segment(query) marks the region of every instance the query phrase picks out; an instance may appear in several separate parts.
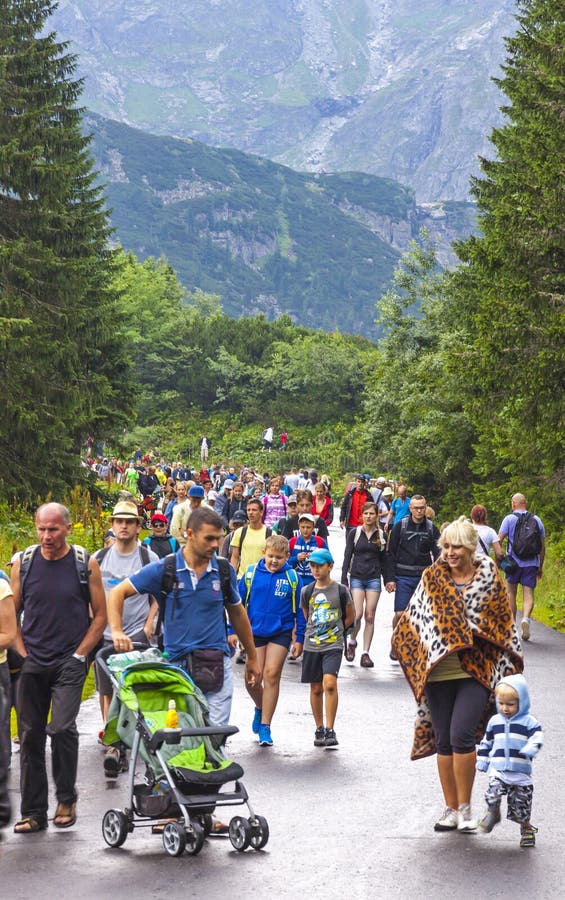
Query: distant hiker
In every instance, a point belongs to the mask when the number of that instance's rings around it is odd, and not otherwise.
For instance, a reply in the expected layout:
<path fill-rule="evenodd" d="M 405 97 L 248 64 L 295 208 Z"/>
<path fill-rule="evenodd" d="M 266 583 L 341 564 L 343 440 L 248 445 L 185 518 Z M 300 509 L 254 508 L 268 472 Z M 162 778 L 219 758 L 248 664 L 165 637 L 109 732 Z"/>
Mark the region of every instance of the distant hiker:
<path fill-rule="evenodd" d="M 272 450 L 273 436 L 273 427 L 269 426 L 264 430 L 262 435 L 263 441 L 263 445 L 262 449 L 270 451 Z"/>
<path fill-rule="evenodd" d="M 211 447 L 211 442 L 207 435 L 202 435 L 200 446 L 200 455 L 201 461 L 208 461 L 209 451 Z"/>
<path fill-rule="evenodd" d="M 507 539 L 508 545 L 508 552 L 516 564 L 515 571 L 506 573 L 506 582 L 511 606 L 514 616 L 516 616 L 516 600 L 518 583 L 522 585 L 523 595 L 523 607 L 521 625 L 521 636 L 524 641 L 530 640 L 530 618 L 534 605 L 534 592 L 537 582 L 542 576 L 542 571 L 545 554 L 545 529 L 540 518 L 529 513 L 527 509 L 528 504 L 524 494 L 517 493 L 511 498 L 512 513 L 505 517 L 499 529 L 499 538 L 501 542 Z"/>

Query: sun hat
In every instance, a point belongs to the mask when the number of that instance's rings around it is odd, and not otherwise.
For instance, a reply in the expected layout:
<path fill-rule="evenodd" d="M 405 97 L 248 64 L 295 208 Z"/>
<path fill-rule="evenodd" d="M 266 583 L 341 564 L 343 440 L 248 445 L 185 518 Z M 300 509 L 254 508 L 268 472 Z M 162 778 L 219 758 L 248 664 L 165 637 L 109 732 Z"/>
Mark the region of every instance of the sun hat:
<path fill-rule="evenodd" d="M 390 497 L 394 495 L 394 493 L 393 489 L 389 486 L 388 486 L 386 487 L 385 487 L 382 493 L 384 497 Z"/>
<path fill-rule="evenodd" d="M 130 518 L 135 518 L 138 522 L 142 522 L 142 517 L 140 517 L 135 503 L 130 501 L 119 501 L 115 506 L 110 518 L 112 519 L 117 518 L 121 518 L 125 519 Z"/>
<path fill-rule="evenodd" d="M 333 565 L 334 561 L 333 557 L 331 553 L 328 549 L 324 548 L 318 548 L 311 553 L 309 559 L 309 563 L 321 564 L 328 563 Z"/>

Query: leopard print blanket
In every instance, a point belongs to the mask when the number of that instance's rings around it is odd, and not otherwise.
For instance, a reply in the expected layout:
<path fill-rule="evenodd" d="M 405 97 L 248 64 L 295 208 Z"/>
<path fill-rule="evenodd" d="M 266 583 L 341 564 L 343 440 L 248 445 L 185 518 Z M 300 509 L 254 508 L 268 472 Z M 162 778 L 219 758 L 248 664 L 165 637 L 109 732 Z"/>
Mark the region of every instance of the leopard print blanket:
<path fill-rule="evenodd" d="M 455 588 L 446 562 L 439 559 L 426 570 L 406 610 L 395 628 L 392 639 L 392 645 L 416 699 L 417 705 L 414 740 L 411 758 L 416 759 L 431 755 L 436 751 L 432 724 L 424 692 L 430 674 L 438 663 L 458 651 L 462 669 L 492 691 L 500 679 L 523 670 L 521 647 L 509 603 L 504 581 L 490 558 L 482 555 L 475 563 L 476 573 L 471 584 L 461 596 Z"/>

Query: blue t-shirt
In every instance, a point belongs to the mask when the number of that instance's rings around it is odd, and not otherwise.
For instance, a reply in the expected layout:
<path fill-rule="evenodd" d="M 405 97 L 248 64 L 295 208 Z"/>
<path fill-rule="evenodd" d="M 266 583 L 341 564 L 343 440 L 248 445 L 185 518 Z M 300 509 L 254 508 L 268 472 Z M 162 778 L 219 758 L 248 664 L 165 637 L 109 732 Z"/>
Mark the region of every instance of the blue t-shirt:
<path fill-rule="evenodd" d="M 164 648 L 172 662 L 197 649 L 220 649 L 229 656 L 224 605 L 217 560 L 213 557 L 208 568 L 201 576 L 194 589 L 190 572 L 180 548 L 176 554 L 176 564 L 178 584 L 178 592 L 175 600 L 173 591 L 167 596 L 163 621 Z M 164 565 L 166 561 L 162 559 L 143 568 L 128 580 L 139 593 L 149 593 L 159 598 Z M 230 565 L 230 603 L 237 605 L 241 603 L 238 591 L 235 570 Z"/>
<path fill-rule="evenodd" d="M 403 502 L 398 496 L 392 502 L 390 507 L 394 515 L 393 524 L 395 524 L 404 518 L 409 515 L 410 498 L 407 496 Z"/>
<path fill-rule="evenodd" d="M 517 563 L 521 567 L 535 566 L 539 567 L 540 563 L 540 557 L 538 554 L 536 557 L 526 560 L 517 557 L 513 550 L 513 544 L 514 536 L 517 520 L 517 516 L 526 512 L 526 510 L 516 510 L 504 518 L 499 530 L 499 534 L 508 538 L 510 555 Z M 545 530 L 540 518 L 538 516 L 534 516 L 539 525 L 542 538 L 545 538 Z"/>

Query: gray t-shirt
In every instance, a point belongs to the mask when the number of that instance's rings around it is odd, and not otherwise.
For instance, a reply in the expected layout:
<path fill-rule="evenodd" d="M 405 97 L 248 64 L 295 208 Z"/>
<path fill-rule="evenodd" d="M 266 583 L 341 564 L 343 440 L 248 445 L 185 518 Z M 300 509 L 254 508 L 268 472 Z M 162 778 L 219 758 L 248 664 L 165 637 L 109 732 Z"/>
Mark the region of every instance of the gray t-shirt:
<path fill-rule="evenodd" d="M 338 582 L 332 581 L 326 588 L 314 588 L 308 607 L 307 616 L 305 604 L 302 605 L 307 621 L 304 644 L 304 651 L 313 652 L 322 652 L 332 649 L 344 650 L 344 632 Z M 350 593 L 347 589 L 347 604 L 353 603 Z M 301 596 L 301 603 L 304 592 L 303 588 Z"/>
<path fill-rule="evenodd" d="M 101 574 L 106 597 L 114 587 L 137 572 L 143 566 L 139 546 L 127 554 L 120 554 L 114 544 L 100 563 Z M 150 605 L 149 594 L 136 594 L 125 599 L 123 609 L 123 630 L 129 637 L 142 630 L 146 621 Z M 159 557 L 147 547 L 150 562 L 156 562 Z M 108 625 L 104 632 L 104 638 L 109 641 L 112 635 Z"/>

